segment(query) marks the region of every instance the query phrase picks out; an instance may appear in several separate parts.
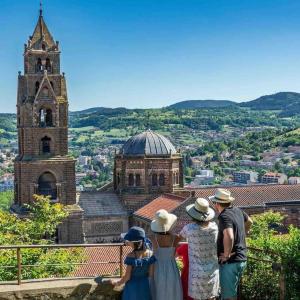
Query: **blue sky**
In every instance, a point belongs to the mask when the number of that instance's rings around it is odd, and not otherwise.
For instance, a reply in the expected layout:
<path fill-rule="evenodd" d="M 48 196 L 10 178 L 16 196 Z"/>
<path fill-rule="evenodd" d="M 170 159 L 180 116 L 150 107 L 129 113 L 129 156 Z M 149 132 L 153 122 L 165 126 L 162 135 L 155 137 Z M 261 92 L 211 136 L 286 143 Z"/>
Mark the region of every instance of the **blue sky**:
<path fill-rule="evenodd" d="M 261 95 L 282 91 L 300 91 L 300 0 L 294 0 L 71 0 L 44 0 L 44 16 L 47 24 L 55 39 L 60 41 L 62 53 L 62 70 L 66 73 L 71 111 L 96 106 L 114 107 L 123 106 L 131 108 L 160 107 L 168 105 L 180 100 L 193 99 L 229 99 L 237 101 L 253 99 Z M 0 0 L 0 112 L 15 112 L 17 76 L 18 69 L 23 71 L 23 45 L 32 33 L 38 17 L 39 0 Z"/>

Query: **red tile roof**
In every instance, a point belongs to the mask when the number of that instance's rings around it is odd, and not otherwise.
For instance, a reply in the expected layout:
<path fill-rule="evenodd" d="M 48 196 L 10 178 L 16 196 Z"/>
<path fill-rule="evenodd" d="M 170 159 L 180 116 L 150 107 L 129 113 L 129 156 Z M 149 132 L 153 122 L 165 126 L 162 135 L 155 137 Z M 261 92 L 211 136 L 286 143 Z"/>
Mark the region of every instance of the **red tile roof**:
<path fill-rule="evenodd" d="M 255 185 L 251 186 L 231 187 L 226 187 L 226 189 L 230 190 L 232 194 L 235 198 L 234 205 L 242 207 L 253 206 L 261 206 L 265 204 L 263 203 L 285 201 L 300 200 L 300 185 L 275 185 Z M 217 188 L 201 188 L 197 189 L 193 189 L 196 197 L 202 197 L 207 198 L 212 195 L 216 192 Z"/>
<path fill-rule="evenodd" d="M 170 212 L 172 211 L 185 201 L 186 199 L 187 198 L 171 194 L 164 194 L 155 199 L 135 212 L 134 211 L 134 216 L 140 217 L 144 219 L 150 220 L 154 220 L 155 212 L 160 209 L 164 209 Z"/>
<path fill-rule="evenodd" d="M 73 277 L 85 277 L 108 276 L 119 275 L 120 267 L 120 246 L 103 246 L 99 245 L 99 247 L 89 247 L 84 249 L 84 265 L 79 265 L 76 269 L 72 274 Z M 127 254 L 131 251 L 131 247 L 122 246 L 123 255 L 122 256 L 122 264 Z M 123 271 L 125 268 L 123 264 Z"/>
<path fill-rule="evenodd" d="M 266 173 L 262 176 L 276 177 L 280 177 L 284 175 L 285 174 L 280 173 L 268 172 Z"/>

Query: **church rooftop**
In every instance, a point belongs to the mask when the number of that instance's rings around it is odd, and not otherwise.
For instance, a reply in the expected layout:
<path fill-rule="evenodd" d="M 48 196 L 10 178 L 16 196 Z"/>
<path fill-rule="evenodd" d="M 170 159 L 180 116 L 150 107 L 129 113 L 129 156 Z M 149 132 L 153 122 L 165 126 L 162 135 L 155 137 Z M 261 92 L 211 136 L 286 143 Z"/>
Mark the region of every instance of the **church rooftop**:
<path fill-rule="evenodd" d="M 176 154 L 177 152 L 173 144 L 164 136 L 154 132 L 149 129 L 149 130 L 131 137 L 124 145 L 121 150 L 121 154 L 128 155 L 141 155 L 158 156 L 163 155 L 161 156 Z"/>

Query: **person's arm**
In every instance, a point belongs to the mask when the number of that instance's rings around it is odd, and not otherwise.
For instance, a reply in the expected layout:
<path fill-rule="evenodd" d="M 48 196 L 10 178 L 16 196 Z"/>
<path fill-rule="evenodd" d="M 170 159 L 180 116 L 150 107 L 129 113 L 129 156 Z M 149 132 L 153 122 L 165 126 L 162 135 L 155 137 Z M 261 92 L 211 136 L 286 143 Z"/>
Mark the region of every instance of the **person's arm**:
<path fill-rule="evenodd" d="M 223 230 L 223 232 L 224 238 L 223 236 L 224 253 L 221 254 L 220 259 L 220 260 L 222 263 L 227 261 L 230 257 L 232 252 L 234 241 L 234 236 L 233 229 L 230 227 Z"/>
<path fill-rule="evenodd" d="M 218 218 L 220 218 L 219 222 L 220 230 L 222 230 L 223 234 L 223 253 L 220 254 L 219 259 L 220 263 L 223 263 L 227 261 L 230 257 L 233 247 L 234 243 L 234 239 L 233 224 L 231 218 L 226 215 L 222 215 Z"/>
<path fill-rule="evenodd" d="M 242 211 L 244 219 L 245 229 L 245 231 L 246 235 L 249 231 L 253 223 L 253 222 L 249 215 L 247 214 L 243 211 Z"/>
<path fill-rule="evenodd" d="M 176 241 L 177 243 L 187 240 L 188 234 L 188 227 L 189 229 L 188 225 L 185 225 L 177 236 Z"/>
<path fill-rule="evenodd" d="M 182 237 L 179 235 L 175 235 L 174 244 L 175 249 L 180 245 L 178 244 L 182 241 Z"/>
<path fill-rule="evenodd" d="M 151 264 L 149 267 L 149 278 L 153 278 L 154 276 L 154 264 Z"/>
<path fill-rule="evenodd" d="M 248 215 L 248 218 L 245 223 L 245 229 L 246 235 L 248 233 L 253 223 L 253 221 Z"/>
<path fill-rule="evenodd" d="M 126 271 L 125 274 L 120 280 L 116 281 L 111 281 L 112 285 L 117 286 L 123 285 L 124 284 L 128 281 L 129 281 L 131 277 L 132 267 L 131 265 L 127 265 L 126 267 Z"/>

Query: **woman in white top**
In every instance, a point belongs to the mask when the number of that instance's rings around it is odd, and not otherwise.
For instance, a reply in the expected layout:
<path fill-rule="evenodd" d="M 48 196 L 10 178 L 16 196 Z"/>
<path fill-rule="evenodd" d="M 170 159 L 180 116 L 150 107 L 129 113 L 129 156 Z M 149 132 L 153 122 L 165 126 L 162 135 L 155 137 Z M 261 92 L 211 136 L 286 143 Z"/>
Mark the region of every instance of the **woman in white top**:
<path fill-rule="evenodd" d="M 215 214 L 214 210 L 209 207 L 209 203 L 206 199 L 198 198 L 195 203 L 186 207 L 187 214 L 192 217 L 193 221 L 192 223 L 185 225 L 180 233 L 180 238 L 188 240 L 189 268 L 188 293 L 190 297 L 196 300 L 200 300 L 215 299 L 219 293 L 219 270 L 216 244 L 218 232 L 217 224 L 213 221 Z"/>
<path fill-rule="evenodd" d="M 177 220 L 176 216 L 167 212 L 167 211 L 162 209 L 156 212 L 155 217 L 151 224 L 151 229 L 154 235 L 151 239 L 156 260 L 154 267 L 154 269 L 153 300 L 182 300 L 183 298 L 180 274 L 175 259 L 175 250 L 178 244 L 179 240 L 177 236 L 171 233 L 171 230 L 174 226 Z"/>

